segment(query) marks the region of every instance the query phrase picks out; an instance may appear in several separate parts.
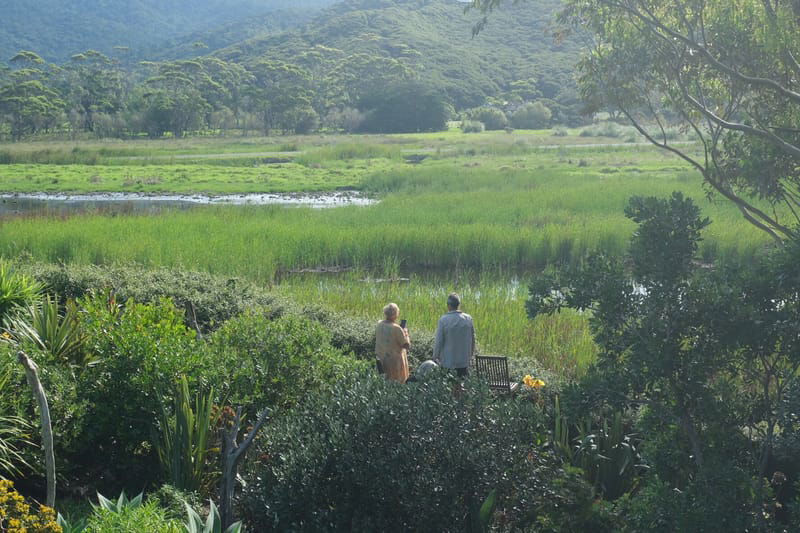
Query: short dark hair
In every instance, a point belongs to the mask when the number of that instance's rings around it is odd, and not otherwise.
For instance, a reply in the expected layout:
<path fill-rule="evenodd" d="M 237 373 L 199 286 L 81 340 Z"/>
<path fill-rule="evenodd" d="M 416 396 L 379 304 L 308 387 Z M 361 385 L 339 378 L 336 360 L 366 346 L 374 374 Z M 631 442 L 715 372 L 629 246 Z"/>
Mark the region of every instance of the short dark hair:
<path fill-rule="evenodd" d="M 457 293 L 453 292 L 448 295 L 447 302 L 448 307 L 452 307 L 450 308 L 457 309 L 460 305 L 461 301 L 459 296 Z"/>

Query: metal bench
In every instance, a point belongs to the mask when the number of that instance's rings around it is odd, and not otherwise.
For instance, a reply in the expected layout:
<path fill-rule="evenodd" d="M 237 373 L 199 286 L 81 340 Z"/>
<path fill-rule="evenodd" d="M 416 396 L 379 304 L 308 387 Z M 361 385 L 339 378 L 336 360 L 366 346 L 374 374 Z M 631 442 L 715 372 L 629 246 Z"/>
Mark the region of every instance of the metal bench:
<path fill-rule="evenodd" d="M 481 378 L 487 381 L 491 390 L 498 393 L 511 394 L 515 393 L 519 386 L 518 382 L 511 383 L 508 368 L 508 361 L 506 357 L 502 356 L 479 356 L 475 357 L 475 364 L 476 374 Z"/>

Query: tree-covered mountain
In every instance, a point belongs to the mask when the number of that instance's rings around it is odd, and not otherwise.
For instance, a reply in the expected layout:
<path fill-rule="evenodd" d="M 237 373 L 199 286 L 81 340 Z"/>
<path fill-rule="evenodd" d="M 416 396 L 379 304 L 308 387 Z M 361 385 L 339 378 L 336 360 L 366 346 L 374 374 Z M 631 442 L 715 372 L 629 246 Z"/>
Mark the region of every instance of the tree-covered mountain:
<path fill-rule="evenodd" d="M 167 1 L 151 0 L 0 0 L 0 60 L 6 61 L 20 50 L 34 50 L 47 60 L 60 62 L 79 52 L 92 48 L 110 55 L 114 47 L 124 47 L 130 50 L 135 56 L 186 35 L 221 28 L 230 23 L 252 18 L 261 25 L 267 19 L 264 29 L 285 27 L 298 16 L 290 13 L 313 10 L 333 4 L 337 0 L 171 0 Z M 257 34 L 252 32 L 221 44 L 228 44 Z"/>
<path fill-rule="evenodd" d="M 553 16 L 562 4 L 561 0 L 532 0 L 516 5 L 507 5 L 495 11 L 482 31 L 473 37 L 472 29 L 481 16 L 477 12 L 464 9 L 464 3 L 457 0 L 345 0 L 320 13 L 311 23 L 286 33 L 253 38 L 220 51 L 217 55 L 226 60 L 250 64 L 266 59 L 300 63 L 309 71 L 326 70 L 348 56 L 363 55 L 394 60 L 409 68 L 417 78 L 444 91 L 449 101 L 458 109 L 482 105 L 488 97 L 516 91 L 524 101 L 540 98 L 568 100 L 577 98 L 574 88 L 573 71 L 579 48 L 575 41 L 556 42 L 552 30 Z"/>
<path fill-rule="evenodd" d="M 56 66 L 33 52 L 16 53 L 7 65 L 0 64 L 0 135 L 18 139 L 41 132 L 80 131 L 99 136 L 180 136 L 202 131 L 276 131 L 302 133 L 318 130 L 379 132 L 434 131 L 443 129 L 449 119 L 461 117 L 469 129 L 542 128 L 554 124 L 580 124 L 582 105 L 572 76 L 579 49 L 575 40 L 555 41 L 552 18 L 563 0 L 531 0 L 495 11 L 484 29 L 475 36 L 472 30 L 481 14 L 464 10 L 464 3 L 457 0 L 350 0 L 330 6 L 304 25 L 255 37 L 215 51 L 210 48 L 262 30 L 265 23 L 250 17 L 247 24 L 231 23 L 224 32 L 197 33 L 152 51 L 151 61 L 137 61 L 133 54 L 121 62 L 92 49 L 75 55 Z"/>

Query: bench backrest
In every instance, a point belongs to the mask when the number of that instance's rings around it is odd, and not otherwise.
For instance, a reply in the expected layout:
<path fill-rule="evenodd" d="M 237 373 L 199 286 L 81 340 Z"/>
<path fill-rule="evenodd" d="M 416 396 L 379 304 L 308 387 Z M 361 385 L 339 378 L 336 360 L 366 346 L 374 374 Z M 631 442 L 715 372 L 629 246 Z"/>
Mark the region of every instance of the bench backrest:
<path fill-rule="evenodd" d="M 506 392 L 510 392 L 512 388 L 509 375 L 507 358 L 503 356 L 482 356 L 478 355 L 475 361 L 477 375 L 487 381 L 491 389 Z"/>

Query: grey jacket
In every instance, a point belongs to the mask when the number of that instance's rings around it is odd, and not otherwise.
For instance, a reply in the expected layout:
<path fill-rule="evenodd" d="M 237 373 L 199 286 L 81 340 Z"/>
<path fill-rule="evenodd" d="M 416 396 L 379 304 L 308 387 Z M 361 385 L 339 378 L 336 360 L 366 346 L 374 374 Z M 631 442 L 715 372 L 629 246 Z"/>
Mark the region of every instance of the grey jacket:
<path fill-rule="evenodd" d="M 466 368 L 470 366 L 470 361 L 475 351 L 475 334 L 472 316 L 460 311 L 451 311 L 439 318 L 436 334 L 433 355 L 434 360 L 439 362 L 444 368 Z"/>

